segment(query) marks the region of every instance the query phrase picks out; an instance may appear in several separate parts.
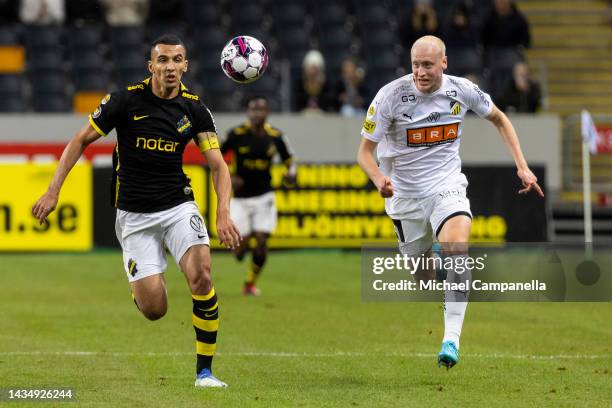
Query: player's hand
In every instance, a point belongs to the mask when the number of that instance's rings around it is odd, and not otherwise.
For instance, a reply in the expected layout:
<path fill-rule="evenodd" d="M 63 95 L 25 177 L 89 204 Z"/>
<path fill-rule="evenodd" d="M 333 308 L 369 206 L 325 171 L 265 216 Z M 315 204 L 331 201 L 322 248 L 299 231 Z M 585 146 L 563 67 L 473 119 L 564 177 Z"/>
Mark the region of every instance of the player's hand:
<path fill-rule="evenodd" d="M 296 187 L 297 181 L 297 174 L 287 172 L 283 177 L 283 178 L 282 182 L 284 186 L 288 188 L 292 188 Z"/>
<path fill-rule="evenodd" d="M 523 189 L 519 190 L 518 194 L 525 194 L 534 189 L 541 197 L 544 197 L 544 194 L 541 188 L 537 182 L 537 177 L 532 173 L 530 169 L 526 168 L 527 169 L 521 169 L 517 171 L 517 175 L 521 180 L 524 187 Z"/>
<path fill-rule="evenodd" d="M 32 208 L 32 213 L 39 222 L 41 224 L 46 221 L 46 217 L 52 212 L 54 211 L 57 205 L 59 196 L 56 194 L 50 193 L 48 190 L 34 205 Z"/>
<path fill-rule="evenodd" d="M 382 176 L 376 180 L 375 184 L 381 196 L 385 198 L 388 198 L 393 196 L 393 187 L 391 183 L 391 179 L 387 176 Z"/>
<path fill-rule="evenodd" d="M 219 234 L 220 243 L 230 249 L 233 249 L 239 246 L 241 239 L 240 233 L 235 225 L 231 219 L 228 213 L 218 213 L 216 222 L 217 230 L 218 236 Z"/>

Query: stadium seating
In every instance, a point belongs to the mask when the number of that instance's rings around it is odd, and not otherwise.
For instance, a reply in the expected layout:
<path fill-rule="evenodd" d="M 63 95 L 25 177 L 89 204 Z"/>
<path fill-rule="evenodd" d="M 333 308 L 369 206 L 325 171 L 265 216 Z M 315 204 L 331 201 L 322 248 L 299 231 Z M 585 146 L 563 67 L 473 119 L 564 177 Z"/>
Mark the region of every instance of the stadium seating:
<path fill-rule="evenodd" d="M 368 84 L 372 88 L 387 79 L 409 71 L 409 47 L 399 41 L 397 33 L 398 23 L 414 4 L 414 0 L 269 0 L 244 4 L 226 1 L 178 0 L 151 0 L 147 24 L 140 27 L 106 26 L 98 11 L 92 8 L 94 0 L 77 5 L 71 3 L 65 26 L 48 26 L 0 23 L 0 46 L 24 47 L 26 58 L 26 82 L 39 82 L 31 87 L 39 90 L 54 77 L 65 76 L 64 85 L 68 94 L 73 89 L 114 89 L 141 80 L 147 75 L 146 64 L 150 41 L 165 33 L 174 33 L 183 39 L 189 50 L 190 69 L 189 80 L 202 79 L 202 84 L 196 81 L 195 88 L 209 91 L 206 78 L 215 78 L 227 83 L 219 69 L 219 55 L 222 48 L 232 36 L 240 34 L 255 36 L 267 46 L 270 60 L 268 72 L 257 84 L 231 89 L 229 102 L 224 90 L 215 90 L 215 97 L 222 101 L 221 105 L 241 109 L 237 92 L 247 93 L 252 89 L 268 92 L 284 71 L 283 60 L 289 63 L 290 78 L 282 78 L 284 83 L 290 82 L 301 74 L 302 60 L 308 50 L 318 48 L 326 59 L 326 74 L 333 84 L 339 79 L 342 61 L 348 57 L 358 60 L 366 69 L 372 82 Z M 512 64 L 523 57 L 506 50 L 489 50 L 484 56 L 479 43 L 472 48 L 448 50 L 450 64 L 448 73 L 460 75 L 475 73 L 485 77 L 496 87 L 500 87 Z M 5 102 L 6 110 L 26 104 L 25 109 L 41 110 L 47 107 L 56 111 L 62 106 L 58 94 L 69 95 L 56 90 L 44 93 L 54 95 L 47 104 L 37 97 L 36 107 L 25 86 L 25 95 L 10 96 L 19 99 L 14 103 Z M 434 2 L 440 23 L 458 1 L 454 0 L 442 0 Z M 484 5 L 470 8 L 477 26 L 491 6 Z M 278 86 L 269 96 L 279 103 Z M 12 71 L 18 74 L 23 68 Z"/>

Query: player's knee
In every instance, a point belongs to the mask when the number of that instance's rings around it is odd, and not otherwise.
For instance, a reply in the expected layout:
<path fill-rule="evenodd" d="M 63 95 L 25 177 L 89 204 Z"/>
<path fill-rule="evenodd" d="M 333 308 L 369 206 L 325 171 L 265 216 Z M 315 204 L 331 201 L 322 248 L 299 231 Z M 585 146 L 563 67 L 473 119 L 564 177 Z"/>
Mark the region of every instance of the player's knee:
<path fill-rule="evenodd" d="M 141 311 L 145 317 L 149 320 L 153 321 L 161 319 L 165 315 L 167 311 L 167 305 L 159 303 L 160 304 L 154 304 L 146 305 L 145 307 L 139 306 Z"/>
<path fill-rule="evenodd" d="M 449 234 L 447 242 L 443 242 L 442 245 L 443 251 L 445 255 L 459 255 L 468 253 L 468 245 L 469 236 L 465 236 L 461 234 L 453 235 Z"/>
<path fill-rule="evenodd" d="M 211 269 L 209 264 L 203 264 L 198 266 L 197 272 L 193 274 L 189 281 L 191 293 L 196 294 L 208 294 L 212 288 L 211 273 Z"/>

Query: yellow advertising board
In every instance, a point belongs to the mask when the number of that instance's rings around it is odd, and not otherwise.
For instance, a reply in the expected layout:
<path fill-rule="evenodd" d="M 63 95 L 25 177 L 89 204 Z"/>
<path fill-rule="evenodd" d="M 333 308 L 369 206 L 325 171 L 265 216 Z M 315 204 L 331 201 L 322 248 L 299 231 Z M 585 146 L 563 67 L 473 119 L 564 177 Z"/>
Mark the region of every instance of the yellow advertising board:
<path fill-rule="evenodd" d="M 40 225 L 30 212 L 35 202 L 46 190 L 58 163 L 41 164 L 29 163 L 2 163 L 0 167 L 0 178 L 4 186 L 0 191 L 0 251 L 50 251 L 54 250 L 85 251 L 90 250 L 93 244 L 92 183 L 92 169 L 90 163 L 77 163 L 63 185 L 57 209 L 48 217 L 47 223 Z"/>
<path fill-rule="evenodd" d="M 360 248 L 364 243 L 379 243 L 396 244 L 396 237 L 393 225 L 384 210 L 384 201 L 357 164 L 319 163 L 315 164 L 303 164 L 299 166 L 297 187 L 289 189 L 283 188 L 282 179 L 285 170 L 283 166 L 273 166 L 272 171 L 272 186 L 275 190 L 276 204 L 278 211 L 278 220 L 277 227 L 269 242 L 270 248 Z M 209 177 L 209 209 L 207 226 L 211 236 L 211 245 L 219 248 L 216 230 L 216 202 L 217 198 Z"/>

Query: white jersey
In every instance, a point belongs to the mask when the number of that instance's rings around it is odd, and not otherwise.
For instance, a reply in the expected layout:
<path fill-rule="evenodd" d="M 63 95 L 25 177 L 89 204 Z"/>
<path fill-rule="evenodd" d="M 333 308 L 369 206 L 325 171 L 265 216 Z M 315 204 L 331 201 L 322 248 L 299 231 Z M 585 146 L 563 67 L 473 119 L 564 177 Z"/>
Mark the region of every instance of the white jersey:
<path fill-rule="evenodd" d="M 396 196 L 410 198 L 426 197 L 435 193 L 444 187 L 446 180 L 457 180 L 456 176 L 462 176 L 459 149 L 462 132 L 462 120 L 469 108 L 481 117 L 486 117 L 491 113 L 493 106 L 490 96 L 479 89 L 477 85 L 464 78 L 444 75 L 439 89 L 430 94 L 420 93 L 413 80 L 413 74 L 409 74 L 391 82 L 380 89 L 369 108 L 361 133 L 363 137 L 378 143 L 377 154 L 381 170 L 390 177 Z"/>

